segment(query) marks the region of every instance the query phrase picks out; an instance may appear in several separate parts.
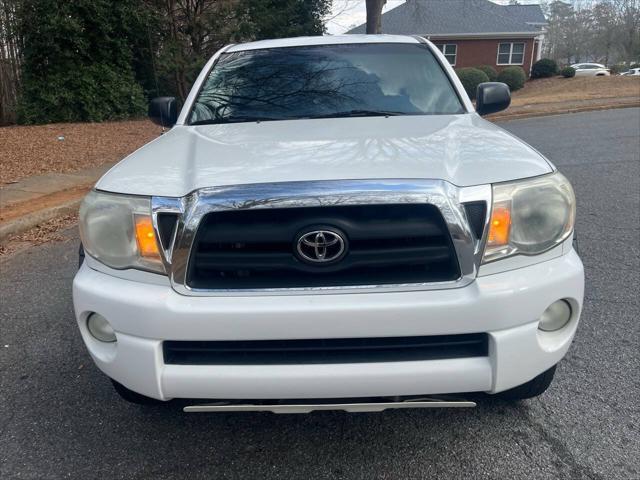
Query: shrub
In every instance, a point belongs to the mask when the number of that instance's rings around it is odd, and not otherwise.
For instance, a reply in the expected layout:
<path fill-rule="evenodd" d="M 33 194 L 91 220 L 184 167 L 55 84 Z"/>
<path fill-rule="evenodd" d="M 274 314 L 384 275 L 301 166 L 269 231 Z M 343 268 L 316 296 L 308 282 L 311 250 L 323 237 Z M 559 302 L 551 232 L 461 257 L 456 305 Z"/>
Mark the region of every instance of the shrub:
<path fill-rule="evenodd" d="M 557 63 L 553 60 L 548 58 L 544 58 L 539 60 L 533 64 L 531 74 L 532 78 L 546 78 L 555 76 L 558 72 L 558 67 Z"/>
<path fill-rule="evenodd" d="M 487 74 L 480 70 L 475 68 L 463 68 L 456 71 L 457 74 L 469 97 L 473 100 L 476 98 L 477 88 L 480 83 L 487 82 L 489 81 Z"/>
<path fill-rule="evenodd" d="M 565 78 L 571 78 L 575 76 L 576 72 L 574 68 L 569 66 L 567 66 L 562 69 L 560 73 Z"/>
<path fill-rule="evenodd" d="M 521 89 L 524 85 L 526 81 L 526 76 L 524 70 L 520 67 L 516 66 L 512 66 L 504 69 L 500 72 L 497 78 L 497 82 L 502 82 L 508 85 L 511 91 L 515 91 Z"/>
<path fill-rule="evenodd" d="M 496 81 L 498 74 L 497 70 L 493 67 L 488 65 L 482 65 L 477 67 L 475 67 L 479 70 L 480 70 L 486 74 L 489 80 L 489 81 L 493 82 Z"/>
<path fill-rule="evenodd" d="M 135 28 L 127 19 L 135 18 L 139 9 L 135 2 L 96 2 L 92 0 L 75 0 L 71 2 L 61 2 L 46 0 L 31 0 L 24 3 L 19 29 L 24 42 L 22 72 L 22 91 L 17 113 L 19 122 L 28 124 L 81 121 L 100 121 L 140 116 L 144 115 L 146 107 L 143 91 L 136 79 L 132 64 L 133 54 L 129 40 Z"/>
<path fill-rule="evenodd" d="M 610 67 L 610 70 L 612 74 L 617 74 L 628 71 L 630 67 L 625 66 L 627 65 L 621 64 L 615 64 Z"/>
<path fill-rule="evenodd" d="M 628 66 L 630 67 L 626 70 L 637 68 L 640 68 L 640 63 L 632 63 Z"/>

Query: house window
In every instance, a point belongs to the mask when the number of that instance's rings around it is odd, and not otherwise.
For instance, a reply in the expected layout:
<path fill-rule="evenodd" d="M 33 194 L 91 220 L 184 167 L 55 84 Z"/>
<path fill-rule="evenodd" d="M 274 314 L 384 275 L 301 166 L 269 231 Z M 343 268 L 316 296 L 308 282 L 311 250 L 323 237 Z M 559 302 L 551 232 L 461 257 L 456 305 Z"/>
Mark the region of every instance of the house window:
<path fill-rule="evenodd" d="M 511 42 L 507 43 L 499 43 L 497 62 L 498 65 L 521 65 L 524 63 L 525 43 L 514 43 Z"/>
<path fill-rule="evenodd" d="M 454 67 L 456 63 L 457 49 L 457 44 L 439 44 L 435 46 L 444 54 L 444 55 L 448 61 Z"/>

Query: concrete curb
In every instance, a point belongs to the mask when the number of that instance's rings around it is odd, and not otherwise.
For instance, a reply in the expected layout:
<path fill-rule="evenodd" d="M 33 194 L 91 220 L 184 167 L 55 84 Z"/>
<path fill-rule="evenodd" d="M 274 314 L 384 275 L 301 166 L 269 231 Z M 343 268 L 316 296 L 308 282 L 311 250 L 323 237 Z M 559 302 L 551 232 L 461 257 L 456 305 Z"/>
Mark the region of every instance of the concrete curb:
<path fill-rule="evenodd" d="M 32 212 L 16 219 L 0 224 L 0 243 L 3 243 L 10 236 L 18 235 L 27 231 L 44 223 L 60 216 L 72 214 L 77 212 L 82 199 L 81 198 L 68 201 L 55 206 Z"/>
<path fill-rule="evenodd" d="M 0 245 L 8 242 L 11 237 L 21 234 L 31 229 L 60 216 L 76 213 L 82 199 L 86 193 L 104 173 L 114 166 L 116 162 L 109 162 L 101 165 L 67 173 L 52 172 L 25 178 L 18 182 L 0 187 L 0 211 L 5 212 L 15 208 L 23 212 L 20 216 L 10 215 L 8 220 L 0 220 Z"/>
<path fill-rule="evenodd" d="M 640 100 L 636 103 L 624 103 L 612 105 L 597 105 L 562 109 L 551 112 L 528 112 L 499 115 L 487 116 L 486 119 L 490 121 L 500 122 L 532 118 L 551 116 L 588 112 L 627 108 L 636 108 L 640 107 Z"/>

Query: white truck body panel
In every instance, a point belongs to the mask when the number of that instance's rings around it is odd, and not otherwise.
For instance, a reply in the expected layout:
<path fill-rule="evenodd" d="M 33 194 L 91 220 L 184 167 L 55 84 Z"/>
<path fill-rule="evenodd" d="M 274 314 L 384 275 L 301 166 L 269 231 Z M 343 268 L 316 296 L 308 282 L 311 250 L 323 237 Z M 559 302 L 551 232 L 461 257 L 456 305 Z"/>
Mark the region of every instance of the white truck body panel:
<path fill-rule="evenodd" d="M 517 255 L 481 265 L 482 251 L 487 240 L 494 184 L 551 174 L 556 168 L 537 151 L 504 130 L 479 117 L 448 61 L 431 43 L 415 37 L 350 35 L 269 40 L 225 47 L 210 59 L 193 86 L 174 128 L 115 165 L 96 185 L 97 191 L 151 197 L 148 205 L 179 205 L 173 211 L 195 233 L 202 218 L 213 210 L 200 196 L 208 191 L 260 192 L 264 183 L 290 190 L 300 186 L 291 182 L 374 181 L 377 189 L 389 179 L 438 181 L 442 191 L 466 191 L 438 205 L 433 194 L 420 196 L 418 201 L 449 210 L 446 234 L 451 244 L 463 242 L 473 269 L 455 274 L 469 275 L 468 282 L 446 286 L 435 283 L 409 288 L 350 291 L 285 291 L 207 291 L 193 297 L 180 290 L 168 276 L 134 268 L 115 270 L 88 255 L 73 282 L 74 306 L 80 333 L 95 363 L 107 375 L 130 391 L 155 399 L 319 399 L 427 395 L 478 392 L 498 393 L 522 385 L 555 366 L 567 352 L 578 326 L 584 296 L 584 274 L 581 261 L 572 246 L 572 231 L 553 247 L 536 255 Z M 460 99 L 463 113 L 452 115 L 413 115 L 302 119 L 187 126 L 189 111 L 217 58 L 224 52 L 299 46 L 369 43 L 424 43 L 439 60 Z M 184 363 L 165 361 L 163 342 L 364 339 L 402 338 L 459 335 L 483 335 L 485 352 L 441 358 L 352 362 L 249 364 Z M 541 318 L 550 305 L 561 300 L 570 306 L 565 326 L 551 332 L 539 328 Z M 107 320 L 117 341 L 100 341 L 88 331 L 88 318 L 95 313 Z M 487 206 L 480 234 L 473 237 L 465 203 L 480 199 Z M 186 269 L 195 241 L 187 235 L 182 247 L 181 268 Z M 162 244 L 166 273 L 175 273 L 175 258 Z M 266 194 L 240 205 L 265 205 L 274 199 Z M 198 217 L 185 215 L 185 205 L 201 210 Z M 391 197 L 386 195 L 374 203 L 383 209 Z M 231 203 L 225 209 L 252 209 Z M 161 235 L 155 218 L 155 239 Z M 152 206 L 154 215 L 165 211 Z M 218 222 L 210 230 L 219 232 Z"/>
<path fill-rule="evenodd" d="M 177 127 L 137 151 L 111 169 L 96 185 L 98 190 L 139 195 L 180 197 L 202 187 L 263 183 L 301 181 L 404 178 L 409 179 L 443 179 L 457 186 L 482 185 L 541 175 L 552 172 L 550 164 L 536 151 L 504 130 L 484 120 L 474 113 L 458 115 L 431 115 L 274 121 L 269 122 Z"/>

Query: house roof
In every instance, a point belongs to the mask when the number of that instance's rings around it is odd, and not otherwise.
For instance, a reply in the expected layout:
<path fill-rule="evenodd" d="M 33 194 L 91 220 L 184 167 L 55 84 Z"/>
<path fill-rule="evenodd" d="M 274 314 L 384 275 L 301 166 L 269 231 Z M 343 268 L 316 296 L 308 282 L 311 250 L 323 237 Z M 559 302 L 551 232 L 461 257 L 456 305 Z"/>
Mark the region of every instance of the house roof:
<path fill-rule="evenodd" d="M 547 21 L 540 6 L 541 5 L 496 5 L 496 7 L 504 9 L 508 14 L 510 16 L 520 21 L 536 25 L 547 25 Z"/>
<path fill-rule="evenodd" d="M 441 35 L 506 34 L 504 33 L 536 34 L 540 32 L 540 24 L 546 23 L 543 13 L 539 5 L 523 5 L 511 6 L 499 5 L 487 0 L 407 0 L 406 2 L 384 13 L 382 19 L 382 33 L 393 34 Z M 365 23 L 346 33 L 366 33 Z"/>

